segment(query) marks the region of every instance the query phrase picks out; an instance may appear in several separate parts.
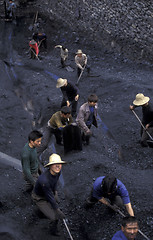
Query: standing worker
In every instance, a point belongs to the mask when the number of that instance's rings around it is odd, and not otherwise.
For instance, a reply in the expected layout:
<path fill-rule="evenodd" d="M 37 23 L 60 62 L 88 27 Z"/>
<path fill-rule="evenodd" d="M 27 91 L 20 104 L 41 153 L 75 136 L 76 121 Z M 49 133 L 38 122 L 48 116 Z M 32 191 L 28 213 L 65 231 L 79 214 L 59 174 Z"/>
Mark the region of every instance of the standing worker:
<path fill-rule="evenodd" d="M 82 50 L 79 50 L 76 52 L 75 61 L 77 67 L 77 71 L 78 79 L 81 73 L 85 68 L 87 66 L 87 71 L 89 75 L 90 71 L 90 67 L 88 67 L 87 64 L 87 58 L 86 54 L 83 53 Z"/>
<path fill-rule="evenodd" d="M 76 121 L 77 125 L 79 126 L 83 133 L 82 134 L 82 139 L 88 146 L 89 144 L 89 140 L 92 134 L 91 130 L 90 129 L 92 125 L 92 124 L 96 127 L 98 127 L 97 120 L 97 106 L 98 98 L 95 94 L 91 94 L 88 98 L 88 102 L 85 103 L 80 107 L 79 112 L 77 116 Z"/>
<path fill-rule="evenodd" d="M 35 40 L 31 40 L 29 43 L 31 55 L 32 60 L 33 59 L 37 58 L 38 59 L 39 50 L 37 42 Z"/>
<path fill-rule="evenodd" d="M 31 192 L 35 184 L 37 177 L 38 179 L 38 174 L 39 162 L 38 160 L 36 148 L 40 146 L 41 144 L 41 142 L 42 134 L 38 131 L 35 130 L 31 132 L 28 137 L 29 142 L 27 143 L 26 144 L 23 149 L 21 155 L 21 160 L 23 173 L 24 179 L 26 183 L 26 190 L 27 192 Z"/>
<path fill-rule="evenodd" d="M 61 173 L 62 165 L 66 163 L 67 162 L 62 161 L 60 156 L 56 154 L 52 154 L 49 159 L 49 163 L 43 167 L 48 167 L 48 168 L 38 179 L 32 194 L 32 198 L 42 213 L 49 219 L 53 222 L 52 231 L 50 232 L 54 235 L 59 236 L 58 223 L 59 219 L 64 219 L 65 217 L 64 213 L 60 210 L 57 203 L 58 201 L 57 187 L 57 183 L 59 179 Z"/>
<path fill-rule="evenodd" d="M 59 78 L 57 81 L 56 88 L 60 88 L 62 92 L 63 96 L 63 101 L 62 99 L 61 107 L 66 106 L 68 106 L 68 108 L 71 104 L 72 108 L 72 116 L 75 117 L 76 115 L 77 105 L 79 97 L 79 90 L 74 84 L 70 82 L 65 79 Z"/>
<path fill-rule="evenodd" d="M 134 110 L 137 107 L 141 106 L 142 108 L 142 115 L 143 115 L 142 119 L 142 123 L 148 132 L 149 134 L 153 136 L 153 109 L 149 103 L 150 98 L 145 96 L 141 93 L 139 93 L 138 95 L 137 93 L 135 100 L 133 102 L 134 105 L 130 105 L 130 110 Z M 148 146 L 147 141 L 149 138 L 148 134 L 146 132 L 142 127 L 141 129 L 141 144 L 143 147 L 147 147 Z"/>
<path fill-rule="evenodd" d="M 68 49 L 61 45 L 56 45 L 55 48 L 60 48 L 61 52 L 61 63 L 63 69 L 66 65 L 65 63 L 68 57 Z"/>
<path fill-rule="evenodd" d="M 129 217 L 124 217 L 122 221 L 122 223 L 121 230 L 117 232 L 116 232 L 112 239 L 113 240 L 135 240 L 139 229 L 138 222 L 138 220 L 133 216 L 127 216 Z"/>
<path fill-rule="evenodd" d="M 124 204 L 128 213 L 130 216 L 134 216 L 134 213 L 131 204 L 128 192 L 126 188 L 122 182 L 118 179 L 112 176 L 101 176 L 103 177 L 98 177 L 95 181 L 93 185 L 93 189 L 92 189 L 90 197 L 87 200 L 87 206 L 91 206 L 98 202 L 98 201 L 109 207 L 113 208 L 115 211 L 117 205 L 117 207 L 122 207 L 123 205 Z"/>
<path fill-rule="evenodd" d="M 16 3 L 15 5 L 14 1 L 10 0 L 7 1 L 7 0 L 4 1 L 5 16 L 5 18 L 6 22 L 8 20 L 12 21 L 14 17 L 15 20 L 15 15 Z"/>

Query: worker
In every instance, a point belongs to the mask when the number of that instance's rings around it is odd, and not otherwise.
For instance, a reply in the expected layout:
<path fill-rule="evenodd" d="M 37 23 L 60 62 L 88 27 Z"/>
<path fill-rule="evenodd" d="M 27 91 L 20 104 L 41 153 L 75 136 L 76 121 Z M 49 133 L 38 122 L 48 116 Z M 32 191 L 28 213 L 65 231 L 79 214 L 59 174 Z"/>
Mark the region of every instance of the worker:
<path fill-rule="evenodd" d="M 21 154 L 21 160 L 23 173 L 24 179 L 26 183 L 26 192 L 31 192 L 35 184 L 36 180 L 38 177 L 39 163 L 36 148 L 40 146 L 41 144 L 42 134 L 38 131 L 35 130 L 31 132 L 28 137 L 28 142 L 24 147 Z"/>
<path fill-rule="evenodd" d="M 38 45 L 36 41 L 32 39 L 29 43 L 31 55 L 32 60 L 33 59 L 37 58 L 38 59 L 39 50 Z"/>
<path fill-rule="evenodd" d="M 87 67 L 87 71 L 89 75 L 90 71 L 90 68 L 87 64 L 87 58 L 86 54 L 83 53 L 82 50 L 79 49 L 76 53 L 75 60 L 75 61 L 77 68 L 77 72 L 78 78 L 79 78 L 82 71 L 84 71 L 85 67 Z"/>
<path fill-rule="evenodd" d="M 112 239 L 113 240 L 136 240 L 136 238 L 139 228 L 138 224 L 138 220 L 133 216 L 127 216 L 129 217 L 124 217 L 122 221 L 122 223 L 121 230 L 115 233 L 115 234 Z"/>
<path fill-rule="evenodd" d="M 87 200 L 87 205 L 90 206 L 98 202 L 100 202 L 107 206 L 112 208 L 117 211 L 117 207 L 122 207 L 123 205 L 124 204 L 128 213 L 130 216 L 134 216 L 134 212 L 130 201 L 129 194 L 124 184 L 118 179 L 112 176 L 108 176 L 110 175 L 106 176 L 98 177 L 94 182 L 90 197 Z"/>
<path fill-rule="evenodd" d="M 65 47 L 61 45 L 56 45 L 55 48 L 60 48 L 61 52 L 60 51 L 61 59 L 61 65 L 63 69 L 66 65 L 65 63 L 68 57 L 68 49 Z"/>
<path fill-rule="evenodd" d="M 43 45 L 46 50 L 47 48 L 47 37 L 45 33 L 43 33 L 37 32 L 33 34 L 33 41 L 34 39 L 37 43 L 39 47 L 39 48 Z"/>
<path fill-rule="evenodd" d="M 38 155 L 39 155 L 47 148 L 50 141 L 52 135 L 54 134 L 56 139 L 56 143 L 63 146 L 63 128 L 68 125 L 70 125 L 73 121 L 71 114 L 71 110 L 69 107 L 65 106 L 64 106 L 60 109 L 62 110 L 55 113 L 54 113 L 48 122 L 47 126 L 45 130 L 44 135 L 43 137 L 41 146 L 37 149 Z"/>
<path fill-rule="evenodd" d="M 32 193 L 32 198 L 40 210 L 53 224 L 51 231 L 52 234 L 58 236 L 60 235 L 59 231 L 58 226 L 59 219 L 64 219 L 65 217 L 64 213 L 60 210 L 58 204 L 59 200 L 57 190 L 57 184 L 61 173 L 62 165 L 66 163 L 66 162 L 61 160 L 61 157 L 57 154 L 52 154 L 49 158 L 49 163 L 44 166 L 45 168 L 49 168 L 42 174 L 41 174 L 37 181 L 34 189 Z"/>
<path fill-rule="evenodd" d="M 76 117 L 77 103 L 78 103 L 79 95 L 79 89 L 72 83 L 66 79 L 59 78 L 57 81 L 56 88 L 60 88 L 62 92 L 63 96 L 62 103 L 61 102 L 61 107 L 64 106 L 68 106 L 68 108 L 71 104 L 72 112 L 72 116 L 75 117 Z"/>
<path fill-rule="evenodd" d="M 88 98 L 88 102 L 85 103 L 80 107 L 79 112 L 77 116 L 76 121 L 77 125 L 79 126 L 82 131 L 82 139 L 84 143 L 84 144 L 89 145 L 89 140 L 92 134 L 91 130 L 90 129 L 93 124 L 96 127 L 98 127 L 97 120 L 97 106 L 98 98 L 95 94 L 91 94 Z"/>
<path fill-rule="evenodd" d="M 153 135 L 153 109 L 150 103 L 149 104 L 150 98 L 141 93 L 139 93 L 138 95 L 137 93 L 135 100 L 133 102 L 134 105 L 130 105 L 130 110 L 134 110 L 136 108 L 140 106 L 142 107 L 142 123 L 147 131 L 152 137 Z M 147 147 L 148 145 L 147 140 L 149 140 L 149 137 L 145 130 L 141 127 L 141 139 L 140 144 L 141 142 L 142 147 Z"/>
<path fill-rule="evenodd" d="M 12 21 L 14 17 L 15 20 L 15 13 L 16 5 L 14 1 L 12 0 L 8 0 L 10 1 L 5 0 L 4 2 L 5 16 L 5 20 L 8 21 Z"/>

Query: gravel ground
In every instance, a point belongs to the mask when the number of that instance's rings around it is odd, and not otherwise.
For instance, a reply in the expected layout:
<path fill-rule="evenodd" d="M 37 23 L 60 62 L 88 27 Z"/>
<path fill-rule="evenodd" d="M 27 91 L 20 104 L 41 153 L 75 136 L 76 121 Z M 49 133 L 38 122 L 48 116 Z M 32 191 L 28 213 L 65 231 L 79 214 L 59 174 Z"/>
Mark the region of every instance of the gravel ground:
<path fill-rule="evenodd" d="M 90 146 L 84 146 L 82 152 L 72 152 L 64 156 L 63 148 L 55 145 L 57 153 L 65 160 L 71 163 L 63 168 L 64 186 L 60 185 L 59 190 L 61 201 L 60 205 L 69 220 L 69 226 L 74 239 L 105 240 L 109 240 L 120 227 L 121 217 L 100 204 L 89 210 L 84 209 L 84 202 L 90 191 L 93 182 L 97 177 L 111 173 L 121 180 L 127 186 L 135 213 L 139 220 L 141 230 L 153 240 L 153 189 L 152 185 L 153 179 L 153 150 L 149 148 L 141 148 L 139 141 L 140 127 L 138 122 L 129 110 L 129 106 L 137 93 L 142 92 L 153 100 L 152 73 L 152 66 L 146 63 L 136 64 L 118 56 L 109 54 L 102 49 L 91 48 L 90 43 L 81 38 L 75 43 L 76 37 L 68 29 L 64 29 L 55 22 L 41 21 L 41 27 L 46 31 L 48 38 L 48 47 L 47 52 L 41 51 L 41 61 L 29 59 L 28 48 L 28 42 L 32 33 L 28 30 L 31 19 L 21 19 L 17 25 L 1 21 L 0 56 L 1 79 L 0 98 L 0 130 L 1 136 L 0 151 L 20 159 L 20 152 L 27 140 L 27 136 L 33 127 L 33 123 L 36 122 L 36 128 L 43 130 L 47 121 L 54 112 L 60 109 L 61 93 L 56 87 L 56 76 L 66 78 L 76 83 L 77 79 L 74 61 L 75 52 L 80 47 L 91 57 L 92 68 L 91 75 L 100 77 L 88 77 L 85 72 L 79 84 L 80 93 L 79 106 L 85 101 L 90 93 L 96 93 L 99 98 L 99 116 L 107 127 L 107 132 L 102 124 L 98 129 L 93 128 L 94 135 L 91 140 Z M 1 239 L 21 239 L 25 240 L 69 239 L 68 235 L 63 224 L 61 222 L 61 237 L 55 238 L 50 235 L 50 225 L 48 220 L 43 218 L 32 203 L 30 196 L 24 193 L 24 183 L 21 173 L 4 164 L 1 168 L 1 215 L 0 219 L 2 223 L 1 234 Z M 68 63 L 75 71 L 69 72 L 60 68 L 60 61 L 58 50 L 54 49 L 55 44 L 64 43 L 70 51 Z M 48 162 L 48 157 L 53 151 L 53 144 L 48 149 L 44 154 L 44 160 Z M 136 111 L 141 117 L 141 108 Z M 139 234 L 138 239 L 144 239 Z"/>

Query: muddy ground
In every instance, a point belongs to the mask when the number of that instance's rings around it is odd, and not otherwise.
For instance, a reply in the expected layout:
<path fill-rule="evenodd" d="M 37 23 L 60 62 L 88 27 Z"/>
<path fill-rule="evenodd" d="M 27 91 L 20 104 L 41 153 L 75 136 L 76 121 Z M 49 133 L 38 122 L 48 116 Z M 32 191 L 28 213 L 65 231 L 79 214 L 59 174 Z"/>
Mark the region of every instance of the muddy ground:
<path fill-rule="evenodd" d="M 72 152 L 64 156 L 63 148 L 55 145 L 56 151 L 62 158 L 70 163 L 63 168 L 64 186 L 59 185 L 59 193 L 61 201 L 60 205 L 69 220 L 69 225 L 73 238 L 81 240 L 109 240 L 120 227 L 121 217 L 100 204 L 89 210 L 84 209 L 84 202 L 90 191 L 93 182 L 97 177 L 111 173 L 121 180 L 127 186 L 135 213 L 140 222 L 140 228 L 149 238 L 153 239 L 153 167 L 153 148 L 142 148 L 138 142 L 140 135 L 140 125 L 129 110 L 129 106 L 137 93 L 141 92 L 153 99 L 153 67 L 146 63 L 137 64 L 107 52 L 75 34 L 58 23 L 44 19 L 40 19 L 40 31 L 46 31 L 48 38 L 48 48 L 46 53 L 43 49 L 40 53 L 41 60 L 30 60 L 28 50 L 28 43 L 32 34 L 28 29 L 32 20 L 28 18 L 22 18 L 17 24 L 0 22 L 1 35 L 0 42 L 0 67 L 1 71 L 0 106 L 0 132 L 1 136 L 0 151 L 20 159 L 20 152 L 27 140 L 28 133 L 35 128 L 43 130 L 46 123 L 53 113 L 60 109 L 61 93 L 56 87 L 55 79 L 59 76 L 70 80 L 76 84 L 77 79 L 74 61 L 75 52 L 79 48 L 83 49 L 90 57 L 92 67 L 91 75 L 96 77 L 88 77 L 85 72 L 79 84 L 80 93 L 79 106 L 84 103 L 90 93 L 96 93 L 99 98 L 99 115 L 103 122 L 99 124 L 99 129 L 93 129 L 94 136 L 92 137 L 90 146 L 84 146 L 82 152 Z M 68 234 L 61 222 L 61 237 L 53 238 L 50 234 L 50 225 L 48 220 L 43 218 L 31 201 L 30 197 L 24 193 L 24 183 L 21 173 L 8 166 L 2 165 L 1 170 L 0 180 L 1 184 L 1 239 L 16 240 L 20 239 L 29 240 L 69 239 Z M 60 67 L 59 52 L 53 47 L 60 43 L 66 45 L 70 52 L 68 63 L 75 71 L 70 73 Z M 49 147 L 43 157 L 46 162 L 49 155 L 54 151 L 53 138 Z M 141 117 L 141 108 L 136 111 Z M 145 239 L 139 235 L 138 239 Z"/>

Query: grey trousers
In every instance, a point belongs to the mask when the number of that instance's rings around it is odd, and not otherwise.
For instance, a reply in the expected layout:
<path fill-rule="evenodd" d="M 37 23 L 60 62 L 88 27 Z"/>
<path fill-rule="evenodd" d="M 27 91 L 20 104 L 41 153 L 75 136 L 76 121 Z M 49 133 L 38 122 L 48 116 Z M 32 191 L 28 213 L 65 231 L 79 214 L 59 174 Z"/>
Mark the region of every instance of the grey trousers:
<path fill-rule="evenodd" d="M 54 134 L 56 139 L 56 143 L 59 144 L 61 143 L 62 139 L 62 132 L 58 129 L 54 129 L 48 126 L 46 128 L 43 136 L 41 145 L 37 149 L 38 156 L 40 156 L 40 154 L 42 154 L 44 150 L 46 150 L 50 141 L 52 135 Z"/>
<path fill-rule="evenodd" d="M 25 181 L 25 191 L 27 192 L 31 192 L 32 191 L 34 186 L 33 186 L 29 180 L 27 178 L 23 172 L 23 177 Z M 32 175 L 35 182 L 37 181 L 39 174 L 37 173 L 33 173 Z"/>
<path fill-rule="evenodd" d="M 57 220 L 56 216 L 55 211 L 51 206 L 51 204 L 47 201 L 46 200 L 46 199 L 37 195 L 33 192 L 32 191 L 32 195 L 31 195 L 33 200 L 39 209 L 46 217 L 52 221 L 52 222 Z"/>

